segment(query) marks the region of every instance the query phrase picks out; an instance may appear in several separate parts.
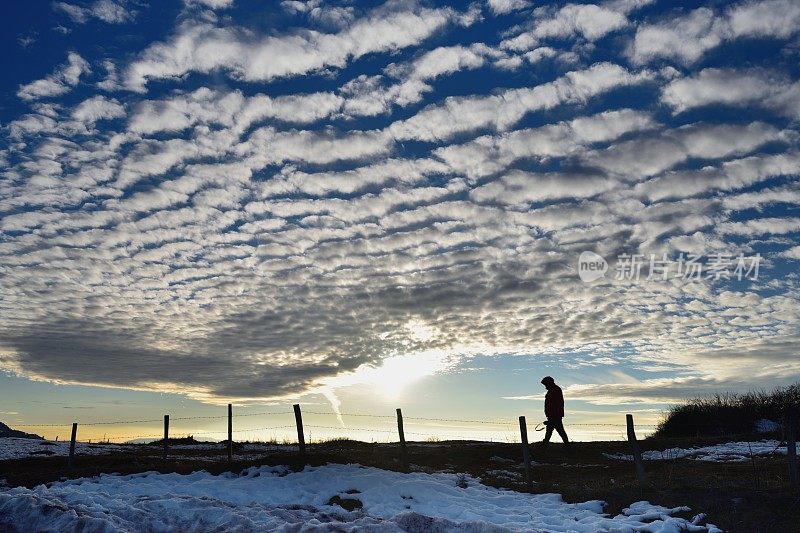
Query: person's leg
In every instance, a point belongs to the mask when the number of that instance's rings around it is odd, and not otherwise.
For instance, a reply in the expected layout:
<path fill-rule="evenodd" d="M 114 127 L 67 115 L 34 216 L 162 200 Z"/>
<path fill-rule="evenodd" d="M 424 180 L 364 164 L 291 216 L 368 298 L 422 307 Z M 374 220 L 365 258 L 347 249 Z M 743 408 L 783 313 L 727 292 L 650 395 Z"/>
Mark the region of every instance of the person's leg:
<path fill-rule="evenodd" d="M 547 445 L 549 442 L 551 438 L 554 429 L 552 423 L 548 420 L 547 425 L 546 423 L 546 428 L 544 440 L 542 442 L 543 445 Z"/>
<path fill-rule="evenodd" d="M 569 439 L 567 434 L 564 428 L 562 419 L 558 419 L 556 423 L 554 428 L 558 433 L 562 440 L 565 444 L 569 444 Z"/>

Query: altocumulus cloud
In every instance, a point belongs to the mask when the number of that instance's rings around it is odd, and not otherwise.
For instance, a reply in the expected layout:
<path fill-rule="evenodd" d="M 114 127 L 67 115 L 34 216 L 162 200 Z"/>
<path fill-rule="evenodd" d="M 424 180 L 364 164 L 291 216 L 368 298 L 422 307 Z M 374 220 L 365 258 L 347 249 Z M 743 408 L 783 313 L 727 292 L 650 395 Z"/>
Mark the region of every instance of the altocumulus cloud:
<path fill-rule="evenodd" d="M 169 32 L 151 43 L 123 39 L 72 48 L 37 79 L 18 80 L 14 115 L 2 127 L 0 208 L 0 366 L 35 379 L 181 392 L 208 401 L 298 394 L 393 356 L 440 351 L 457 360 L 480 354 L 598 354 L 580 365 L 618 364 L 652 378 L 573 386 L 568 393 L 591 402 L 669 401 L 714 387 L 764 385 L 798 379 L 798 209 L 798 6 L 777 0 L 683 9 L 638 0 L 536 7 L 522 0 L 445 5 L 404 0 L 366 6 L 332 2 L 285 2 L 256 7 L 229 0 L 176 2 L 176 18 Z M 577 257 L 585 249 L 612 259 L 619 254 L 762 254 L 764 260 L 758 281 L 717 279 L 650 281 L 605 280 L 585 285 L 575 273 Z M 101 1 L 88 4 L 55 3 L 53 9 L 80 25 L 147 25 L 150 11 L 141 3 Z"/>

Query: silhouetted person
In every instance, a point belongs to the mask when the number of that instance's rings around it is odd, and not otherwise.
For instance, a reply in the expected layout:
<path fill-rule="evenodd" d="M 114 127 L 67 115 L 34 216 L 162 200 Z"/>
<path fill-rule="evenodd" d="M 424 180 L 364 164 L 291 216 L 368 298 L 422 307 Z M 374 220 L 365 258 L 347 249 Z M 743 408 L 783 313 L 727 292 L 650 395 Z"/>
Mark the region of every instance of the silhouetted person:
<path fill-rule="evenodd" d="M 564 429 L 562 420 L 564 416 L 564 401 L 562 389 L 556 385 L 554 380 L 551 376 L 547 376 L 540 381 L 546 388 L 544 411 L 547 418 L 545 436 L 542 445 L 547 446 L 554 430 L 557 431 L 563 442 L 569 447 L 569 439 Z"/>

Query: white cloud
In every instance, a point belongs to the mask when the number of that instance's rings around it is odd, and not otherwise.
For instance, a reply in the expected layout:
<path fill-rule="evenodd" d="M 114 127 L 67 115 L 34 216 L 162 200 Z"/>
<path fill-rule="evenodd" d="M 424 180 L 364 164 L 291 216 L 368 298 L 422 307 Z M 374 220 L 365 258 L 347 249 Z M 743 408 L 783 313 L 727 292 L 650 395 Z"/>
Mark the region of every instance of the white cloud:
<path fill-rule="evenodd" d="M 595 143 L 603 143 L 611 141 L 626 133 L 645 130 L 654 127 L 655 123 L 648 114 L 627 109 L 616 111 L 610 111 L 561 123 L 543 126 L 539 128 L 524 129 L 497 136 L 483 136 L 469 142 L 458 145 L 452 145 L 436 149 L 433 153 L 455 171 L 463 174 L 474 180 L 504 170 L 513 163 L 521 159 L 546 160 L 550 158 L 564 157 L 578 152 Z"/>
<path fill-rule="evenodd" d="M 85 100 L 75 107 L 72 113 L 72 118 L 85 123 L 92 124 L 99 120 L 118 118 L 125 116 L 125 111 L 123 106 L 115 99 L 108 99 L 100 95 Z"/>
<path fill-rule="evenodd" d="M 417 44 L 450 23 L 471 23 L 462 14 L 450 9 L 429 9 L 410 5 L 397 9 L 377 9 L 357 20 L 338 33 L 325 33 L 309 30 L 286 35 L 258 38 L 240 29 L 216 27 L 208 24 L 185 24 L 169 42 L 153 44 L 126 68 L 125 85 L 132 90 L 143 91 L 149 79 L 177 78 L 189 72 L 207 73 L 217 69 L 223 69 L 235 77 L 250 81 L 264 81 L 318 71 L 325 68 L 342 68 L 349 61 L 371 53 L 393 51 Z"/>
<path fill-rule="evenodd" d="M 389 112 L 393 105 L 404 107 L 421 101 L 424 94 L 434 90 L 428 82 L 442 76 L 459 71 L 476 69 L 485 65 L 487 57 L 497 57 L 501 54 L 485 45 L 477 43 L 467 47 L 461 46 L 441 47 L 431 50 L 408 62 L 399 64 L 391 64 L 384 69 L 386 76 L 400 81 L 388 86 L 384 85 L 384 77 L 362 75 L 345 84 L 339 92 L 346 97 L 344 104 L 344 113 L 350 115 L 374 115 Z"/>
<path fill-rule="evenodd" d="M 731 34 L 735 37 L 752 37 L 787 38 L 800 31 L 800 4 L 791 0 L 767 0 L 759 2 L 745 2 L 729 8 L 727 16 Z"/>
<path fill-rule="evenodd" d="M 514 11 L 527 8 L 532 4 L 527 0 L 487 0 L 487 3 L 491 11 L 496 15 L 506 14 Z"/>
<path fill-rule="evenodd" d="M 708 159 L 717 159 L 746 154 L 769 142 L 787 140 L 786 133 L 762 122 L 755 122 L 742 126 L 727 124 L 695 124 L 660 133 L 656 138 L 643 137 L 615 145 L 605 150 L 589 153 L 582 159 L 585 164 L 634 180 L 659 174 L 691 158 Z"/>
<path fill-rule="evenodd" d="M 717 232 L 724 234 L 731 234 L 748 236 L 752 237 L 767 234 L 782 234 L 800 232 L 800 218 L 774 218 L 768 218 L 754 219 L 738 222 L 730 222 L 722 223 L 717 225 Z"/>
<path fill-rule="evenodd" d="M 615 88 L 643 83 L 650 78 L 649 72 L 634 74 L 619 66 L 609 63 L 598 63 L 584 70 L 573 71 L 553 81 L 529 88 L 507 90 L 492 96 L 449 97 L 441 104 L 427 108 L 409 119 L 390 125 L 390 132 L 399 139 L 413 139 L 431 142 L 449 138 L 460 133 L 486 128 L 502 131 L 511 127 L 531 111 L 549 109 L 559 105 L 584 103 L 592 97 Z"/>
<path fill-rule="evenodd" d="M 228 8 L 232 6 L 235 0 L 184 0 L 184 3 L 188 6 L 196 5 L 205 7 L 213 9 L 224 9 Z"/>
<path fill-rule="evenodd" d="M 376 366 L 399 353 L 449 353 L 455 362 L 473 355 L 545 354 L 575 367 L 616 364 L 630 370 L 669 372 L 669 380 L 642 384 L 620 378 L 622 398 L 664 401 L 710 387 L 740 386 L 743 375 L 755 386 L 800 376 L 794 350 L 800 313 L 797 276 L 770 269 L 797 257 L 800 156 L 793 114 L 791 46 L 779 60 L 733 70 L 730 58 L 710 58 L 708 69 L 633 71 L 605 61 L 632 30 L 640 0 L 618 0 L 597 5 L 533 9 L 463 33 L 444 30 L 478 19 L 475 4 L 465 13 L 398 0 L 364 14 L 350 2 L 343 11 L 314 0 L 287 3 L 275 19 L 303 26 L 291 31 L 268 27 L 272 19 L 236 26 L 241 9 L 213 15 L 204 8 L 182 10 L 171 38 L 129 56 L 112 46 L 102 50 L 107 79 L 62 99 L 36 101 L 45 94 L 66 94 L 88 71 L 79 55 L 32 90 L 30 108 L 0 128 L 6 142 L 0 152 L 0 297 L 8 312 L 0 315 L 1 365 L 36 378 L 182 392 L 204 400 L 297 394 L 364 366 Z M 590 286 L 575 276 L 575 259 L 588 248 L 610 259 L 621 253 L 765 253 L 764 278 L 737 291 L 712 280 L 629 283 L 612 277 Z M 712 13 L 742 35 L 785 35 L 793 31 L 775 17 L 750 21 L 744 10 L 761 2 Z M 532 31 L 546 44 L 514 54 L 495 44 Z M 747 108 L 748 114 L 728 108 L 697 124 L 685 110 L 716 103 Z M 576 389 L 574 397 L 600 403 L 616 389 Z M 118 91 L 125 82 L 144 91 L 151 79 L 170 79 L 153 95 Z M 669 10 L 655 22 L 663 26 L 685 15 Z M 751 121 L 757 105 L 770 111 Z M 745 65 L 759 64 L 743 49 Z M 292 76 L 297 79 L 268 85 L 264 82 Z"/>
<path fill-rule="evenodd" d="M 65 13 L 76 23 L 83 24 L 94 18 L 110 24 L 120 24 L 132 21 L 136 15 L 136 10 L 129 10 L 126 6 L 127 2 L 124 0 L 120 1 L 106 0 L 97 0 L 87 7 L 83 7 L 65 2 L 55 2 L 53 5 L 54 9 Z"/>
<path fill-rule="evenodd" d="M 17 96 L 22 99 L 27 101 L 31 101 L 43 98 L 51 98 L 65 94 L 78 84 L 80 77 L 84 74 L 90 72 L 89 64 L 81 56 L 74 52 L 70 52 L 67 56 L 67 63 L 60 66 L 51 74 L 45 78 L 20 86 L 17 92 Z"/>
<path fill-rule="evenodd" d="M 238 132 L 244 132 L 253 124 L 266 119 L 272 119 L 287 123 L 306 124 L 331 116 L 340 111 L 344 103 L 344 98 L 330 93 L 293 94 L 271 98 L 263 93 L 245 97 L 241 91 L 232 91 L 223 93 L 206 88 L 200 88 L 193 92 L 159 100 L 145 100 L 140 103 L 130 118 L 129 130 L 136 133 L 149 134 L 166 131 L 180 131 L 199 124 L 225 126 L 233 129 Z"/>
<path fill-rule="evenodd" d="M 545 173 L 534 173 L 515 170 L 503 175 L 500 179 L 474 189 L 470 195 L 473 200 L 480 203 L 497 203 L 522 206 L 531 203 L 567 199 L 588 198 L 609 190 L 617 186 L 617 182 L 604 176 L 587 174 Z"/>
<path fill-rule="evenodd" d="M 753 105 L 765 107 L 792 118 L 800 118 L 800 83 L 792 83 L 782 74 L 764 70 L 744 70 L 707 68 L 692 76 L 674 80 L 662 89 L 662 101 L 673 108 L 676 113 L 703 106 L 714 104 L 721 104 L 738 106 Z"/>
<path fill-rule="evenodd" d="M 627 26 L 628 22 L 624 14 L 617 11 L 593 4 L 568 4 L 557 11 L 540 9 L 535 18 L 531 30 L 523 32 L 502 42 L 501 47 L 508 50 L 522 52 L 536 48 L 543 40 L 572 38 L 580 36 L 589 41 L 595 41 L 612 32 Z"/>
<path fill-rule="evenodd" d="M 637 193 L 655 201 L 671 198 L 684 198 L 700 195 L 716 190 L 727 191 L 743 188 L 778 176 L 794 176 L 800 174 L 800 155 L 794 152 L 772 155 L 758 155 L 724 162 L 718 167 L 711 166 L 696 170 L 668 172 L 661 176 L 639 184 L 635 187 Z M 726 199 L 726 205 L 734 209 L 740 209 L 748 207 L 756 207 L 763 203 L 777 203 L 783 198 L 791 203 L 793 196 L 791 192 L 782 190 L 763 193 L 749 198 Z"/>
<path fill-rule="evenodd" d="M 800 260 L 800 246 L 794 246 L 782 252 L 780 255 L 787 258 L 796 260 Z"/>
<path fill-rule="evenodd" d="M 800 26 L 800 5 L 790 0 L 767 0 L 759 2 L 747 2 L 729 7 L 724 13 L 719 14 L 706 7 L 698 8 L 681 17 L 666 20 L 656 24 L 639 26 L 629 52 L 631 58 L 635 63 L 642 64 L 658 58 L 674 59 L 684 64 L 689 65 L 695 62 L 709 50 L 715 48 L 724 42 L 742 38 L 772 38 L 785 39 L 797 33 Z"/>

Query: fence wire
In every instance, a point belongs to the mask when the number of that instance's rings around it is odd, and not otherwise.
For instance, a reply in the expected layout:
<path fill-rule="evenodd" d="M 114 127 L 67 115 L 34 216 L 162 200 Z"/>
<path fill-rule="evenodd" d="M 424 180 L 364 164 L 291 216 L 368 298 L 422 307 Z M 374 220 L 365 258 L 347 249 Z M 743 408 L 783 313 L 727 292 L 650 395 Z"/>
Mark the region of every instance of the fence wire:
<path fill-rule="evenodd" d="M 459 418 L 403 416 L 404 424 L 411 429 L 403 433 L 413 438 L 422 438 L 430 440 L 462 440 L 479 441 L 488 439 L 509 441 L 510 436 L 516 433 L 517 419 L 507 418 Z M 388 429 L 377 427 L 352 427 L 348 425 L 303 424 L 305 428 L 335 433 L 341 436 L 325 438 L 347 438 L 359 436 L 354 434 L 367 434 L 396 435 L 399 441 L 398 429 L 393 425 Z M 388 421 L 396 419 L 396 414 L 388 414 L 303 410 L 302 415 L 322 416 L 326 417 L 371 419 Z M 78 422 L 78 427 L 116 426 L 142 424 L 161 424 L 163 419 L 127 419 L 83 422 Z M 198 430 L 178 428 L 170 427 L 169 438 L 174 439 L 198 436 L 227 436 L 227 429 L 214 430 L 198 428 Z M 234 428 L 233 436 L 269 431 L 296 429 L 295 424 L 285 424 L 264 427 Z M 139 439 L 163 439 L 163 432 L 149 434 L 103 437 L 99 442 L 121 441 L 121 443 Z M 264 411 L 235 413 L 234 418 L 257 417 L 276 417 L 294 415 L 294 411 Z M 202 420 L 223 420 L 228 418 L 227 414 L 220 415 L 170 416 L 170 422 Z M 626 424 L 618 423 L 566 423 L 565 427 L 589 427 L 626 428 Z M 40 424 L 28 423 L 15 425 L 24 428 L 68 428 L 73 424 Z M 450 432 L 454 430 L 472 429 L 476 426 L 474 435 L 466 435 Z M 637 424 L 636 428 L 655 428 L 658 424 Z"/>

